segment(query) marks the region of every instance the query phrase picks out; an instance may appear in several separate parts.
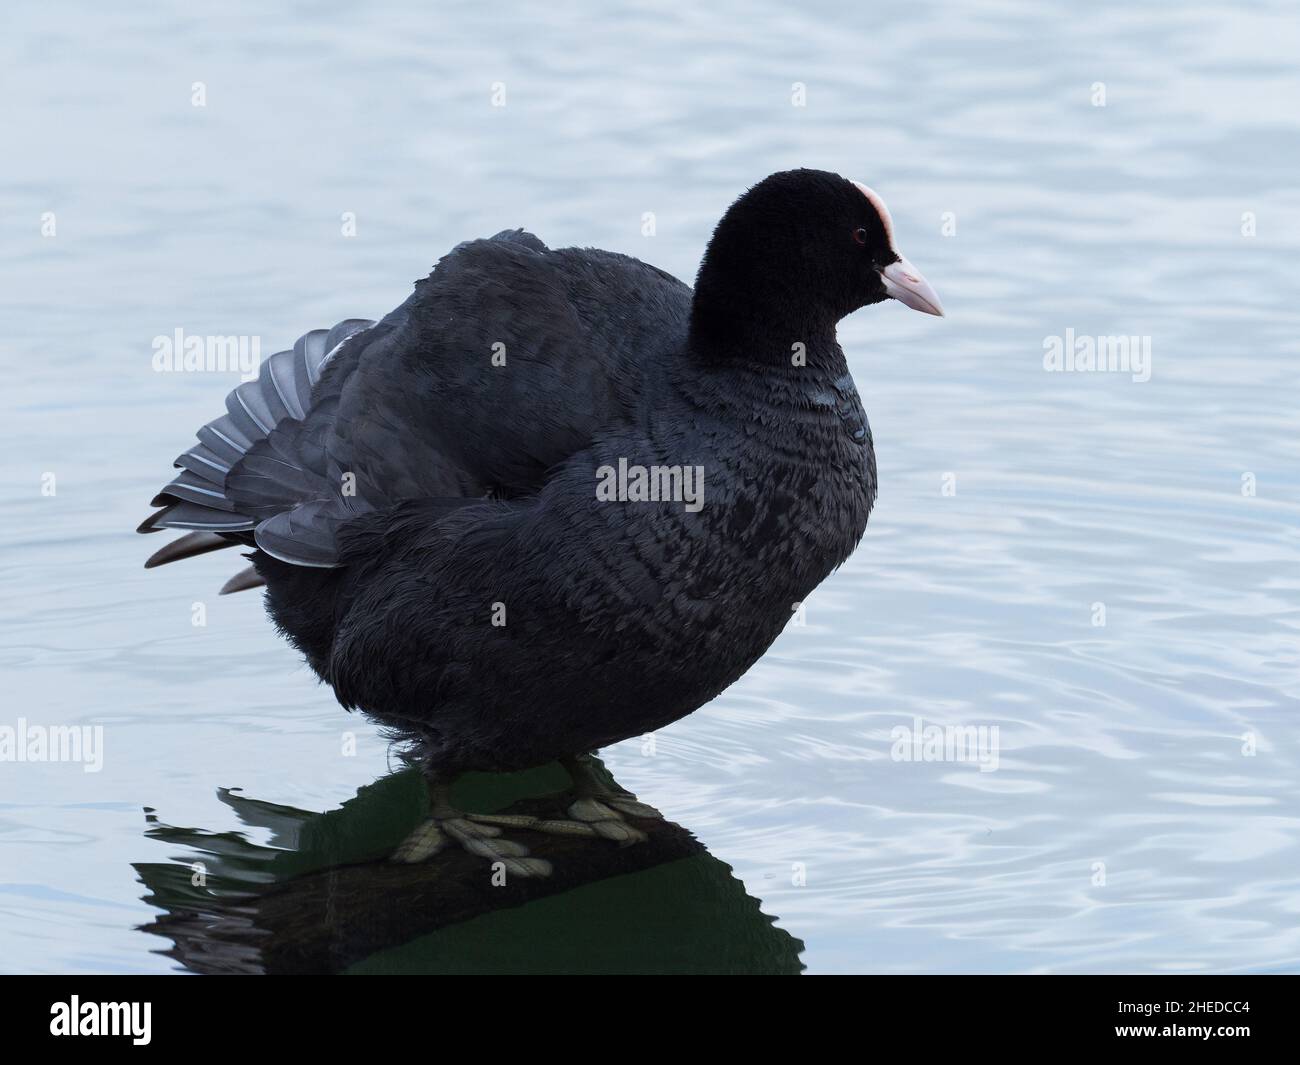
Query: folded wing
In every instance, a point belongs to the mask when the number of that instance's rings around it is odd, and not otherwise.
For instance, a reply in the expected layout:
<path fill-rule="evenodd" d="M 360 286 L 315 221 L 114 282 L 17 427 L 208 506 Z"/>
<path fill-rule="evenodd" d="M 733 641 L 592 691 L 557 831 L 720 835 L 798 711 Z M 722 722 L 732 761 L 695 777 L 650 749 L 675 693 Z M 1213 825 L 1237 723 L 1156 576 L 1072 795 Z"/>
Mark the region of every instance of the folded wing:
<path fill-rule="evenodd" d="M 171 528 L 196 532 L 155 554 L 148 564 L 160 564 L 234 543 L 253 545 L 283 562 L 310 567 L 340 566 L 340 530 L 360 516 L 405 500 L 514 499 L 538 492 L 551 468 L 588 445 L 604 429 L 630 424 L 643 415 L 642 399 L 650 378 L 665 371 L 665 349 L 681 342 L 689 312 L 690 288 L 636 259 L 589 249 L 549 250 L 534 236 L 518 230 L 460 245 L 444 258 L 403 305 L 379 322 L 349 319 L 328 330 L 315 330 L 264 362 L 257 379 L 237 386 L 227 397 L 225 413 L 198 431 L 198 443 L 176 459 L 180 472 L 153 501 L 162 508 L 143 523 L 140 532 Z"/>

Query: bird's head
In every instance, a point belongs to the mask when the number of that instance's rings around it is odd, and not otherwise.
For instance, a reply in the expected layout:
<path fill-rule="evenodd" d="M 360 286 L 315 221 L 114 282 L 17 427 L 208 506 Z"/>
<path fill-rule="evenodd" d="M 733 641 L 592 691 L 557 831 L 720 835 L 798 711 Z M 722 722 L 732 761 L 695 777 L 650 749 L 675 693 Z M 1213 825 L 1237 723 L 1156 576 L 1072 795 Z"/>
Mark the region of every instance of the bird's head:
<path fill-rule="evenodd" d="M 768 331 L 816 331 L 865 306 L 892 298 L 917 311 L 943 316 L 939 298 L 925 278 L 897 249 L 892 218 L 881 197 L 869 187 L 828 172 L 804 169 L 773 173 L 737 199 L 718 223 L 697 277 L 693 329 L 696 333 L 732 330 L 746 333 L 750 324 Z"/>

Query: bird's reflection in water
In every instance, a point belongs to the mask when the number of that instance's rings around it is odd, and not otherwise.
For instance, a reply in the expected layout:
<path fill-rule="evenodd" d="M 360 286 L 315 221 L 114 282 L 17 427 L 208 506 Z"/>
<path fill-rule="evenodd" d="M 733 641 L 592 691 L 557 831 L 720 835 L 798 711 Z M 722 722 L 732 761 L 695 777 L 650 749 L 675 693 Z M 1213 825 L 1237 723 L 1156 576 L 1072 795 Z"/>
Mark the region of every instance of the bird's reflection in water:
<path fill-rule="evenodd" d="M 148 837 L 187 848 L 171 862 L 134 865 L 148 891 L 144 900 L 166 912 L 142 929 L 173 941 L 166 954 L 194 973 L 799 973 L 802 943 L 774 925 L 725 864 L 712 857 L 684 828 L 665 820 L 635 822 L 649 838 L 626 846 L 600 839 L 538 835 L 528 840 L 533 854 L 551 860 L 554 873 L 546 878 L 504 878 L 484 860 L 452 847 L 420 865 L 400 865 L 386 858 L 427 811 L 426 789 L 417 772 L 400 772 L 363 788 L 339 809 L 318 814 L 250 799 L 230 790 L 219 796 L 267 843 L 253 843 L 241 832 L 214 833 L 166 825 L 148 810 Z M 517 774 L 469 774 L 457 782 L 454 798 L 467 809 L 561 818 L 571 798 L 567 773 L 556 765 Z"/>

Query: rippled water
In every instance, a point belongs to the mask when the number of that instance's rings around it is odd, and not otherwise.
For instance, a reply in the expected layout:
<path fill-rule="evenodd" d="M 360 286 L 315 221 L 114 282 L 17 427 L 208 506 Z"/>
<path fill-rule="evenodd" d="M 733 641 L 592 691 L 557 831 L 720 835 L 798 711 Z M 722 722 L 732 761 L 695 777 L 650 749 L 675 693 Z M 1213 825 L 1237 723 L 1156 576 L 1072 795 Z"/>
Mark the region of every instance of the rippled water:
<path fill-rule="evenodd" d="M 256 334 L 271 352 L 310 328 L 387 311 L 454 242 L 523 224 L 554 246 L 588 243 L 630 253 L 690 279 L 712 223 L 738 191 L 773 170 L 807 164 L 869 181 L 891 204 L 901 245 L 941 292 L 949 317 L 932 320 L 891 304 L 855 314 L 840 331 L 875 432 L 882 492 L 863 545 L 747 677 L 693 717 L 604 753 L 617 779 L 699 838 L 701 853 L 453 926 L 403 952 L 366 943 L 343 959 L 355 969 L 488 967 L 506 934 L 563 968 L 759 968 L 808 971 L 1294 971 L 1300 963 L 1300 561 L 1295 268 L 1300 233 L 1298 25 L 1289 6 L 976 5 L 671 5 L 519 7 L 306 5 L 273 16 L 239 3 L 216 9 L 49 4 L 13 11 L 0 44 L 5 162 L 0 169 L 5 427 L 1 724 L 103 725 L 103 766 L 0 762 L 0 968 L 16 971 L 165 971 L 179 966 L 141 924 L 210 907 L 184 891 L 191 861 L 216 866 L 226 885 L 302 886 L 296 875 L 378 842 L 410 804 L 375 729 L 341 711 L 273 632 L 255 594 L 216 598 L 232 562 L 218 555 L 146 573 L 147 542 L 132 532 L 175 455 L 235 383 L 232 375 L 153 373 L 151 341 L 160 334 Z M 1151 376 L 1044 371 L 1044 339 L 1067 333 L 1150 337 Z M 894 728 L 924 725 L 998 727 L 998 767 L 891 758 Z M 688 958 L 689 913 L 739 915 L 733 930 Z M 659 930 L 610 960 L 597 944 L 623 926 Z"/>

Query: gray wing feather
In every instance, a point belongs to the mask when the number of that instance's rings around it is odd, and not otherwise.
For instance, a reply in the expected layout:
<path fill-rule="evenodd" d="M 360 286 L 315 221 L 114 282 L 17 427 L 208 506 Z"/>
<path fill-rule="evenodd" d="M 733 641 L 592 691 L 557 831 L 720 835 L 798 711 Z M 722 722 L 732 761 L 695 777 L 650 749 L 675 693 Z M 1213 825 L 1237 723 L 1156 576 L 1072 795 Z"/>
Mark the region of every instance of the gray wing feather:
<path fill-rule="evenodd" d="M 302 336 L 291 349 L 275 353 L 262 363 L 257 379 L 243 383 L 227 394 L 226 412 L 197 431 L 198 443 L 175 460 L 180 472 L 157 496 L 154 504 L 164 508 L 141 524 L 142 533 L 167 528 L 194 530 L 202 541 L 184 537 L 151 557 L 151 566 L 173 561 L 243 539 L 251 532 L 260 543 L 259 527 L 275 521 L 265 536 L 273 555 L 305 565 L 336 565 L 332 540 L 337 525 L 367 506 L 362 500 L 344 500 L 339 491 L 338 471 L 324 452 L 322 427 L 304 427 L 313 410 L 313 392 L 326 364 L 343 343 L 375 324 L 365 319 L 347 319 L 328 330 L 316 329 Z"/>

